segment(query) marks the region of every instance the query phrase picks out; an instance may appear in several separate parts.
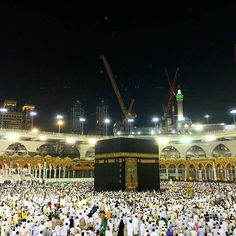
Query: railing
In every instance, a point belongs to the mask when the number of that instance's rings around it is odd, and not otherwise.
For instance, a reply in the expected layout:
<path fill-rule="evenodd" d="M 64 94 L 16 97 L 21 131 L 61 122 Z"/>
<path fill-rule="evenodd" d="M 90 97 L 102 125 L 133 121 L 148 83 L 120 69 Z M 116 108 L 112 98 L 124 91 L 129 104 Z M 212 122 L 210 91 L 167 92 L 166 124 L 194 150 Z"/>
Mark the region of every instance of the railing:
<path fill-rule="evenodd" d="M 94 178 L 59 178 L 61 179 L 57 178 L 49 178 L 51 179 L 47 178 L 49 179 L 44 179 L 44 182 L 47 183 L 62 182 L 62 183 L 69 182 L 93 182 L 94 180 Z"/>
<path fill-rule="evenodd" d="M 109 136 L 87 135 L 81 135 L 70 133 L 58 133 L 54 132 L 40 131 L 37 133 L 32 133 L 34 132 L 28 130 L 10 129 L 0 129 L 0 136 L 3 137 L 10 133 L 15 133 L 19 135 L 19 138 L 24 137 L 26 137 L 31 138 L 35 140 L 39 140 L 41 136 L 45 136 L 48 139 L 55 139 L 64 140 L 69 137 L 78 140 L 86 140 L 94 138 L 95 140 L 104 139 L 115 137 L 135 137 L 146 138 L 151 139 L 149 138 L 167 137 L 172 141 L 177 141 L 179 138 L 184 137 L 191 137 L 192 140 L 201 140 L 207 135 L 213 135 L 217 137 L 215 138 L 231 138 L 236 139 L 236 128 L 228 130 L 229 129 L 208 131 L 191 134 L 188 133 L 184 134 L 153 134 L 155 135 L 150 134 L 142 135 L 136 134 L 113 136 Z"/>

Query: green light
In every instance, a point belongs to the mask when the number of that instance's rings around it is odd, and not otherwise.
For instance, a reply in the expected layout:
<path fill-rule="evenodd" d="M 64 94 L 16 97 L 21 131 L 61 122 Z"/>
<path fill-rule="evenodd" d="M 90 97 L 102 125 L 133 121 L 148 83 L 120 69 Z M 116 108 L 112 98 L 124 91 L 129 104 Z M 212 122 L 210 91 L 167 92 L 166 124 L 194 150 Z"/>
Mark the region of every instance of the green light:
<path fill-rule="evenodd" d="M 176 97 L 177 100 L 183 100 L 183 97 L 185 97 L 181 94 L 177 94 Z"/>

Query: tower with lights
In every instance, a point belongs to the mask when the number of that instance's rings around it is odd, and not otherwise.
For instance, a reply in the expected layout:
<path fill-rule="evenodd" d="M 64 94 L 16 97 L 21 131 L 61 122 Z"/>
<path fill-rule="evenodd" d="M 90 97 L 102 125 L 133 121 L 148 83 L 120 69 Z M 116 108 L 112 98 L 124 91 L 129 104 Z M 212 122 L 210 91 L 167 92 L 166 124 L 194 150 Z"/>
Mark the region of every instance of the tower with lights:
<path fill-rule="evenodd" d="M 178 132 L 182 132 L 183 124 L 184 120 L 183 109 L 183 96 L 184 98 L 183 94 L 182 94 L 180 89 L 178 89 L 178 91 L 176 95 L 177 107 L 177 119 L 176 124 Z"/>
<path fill-rule="evenodd" d="M 178 89 L 178 91 L 176 95 L 177 107 L 177 111 L 178 121 L 182 121 L 184 120 L 183 109 L 183 99 L 184 95 L 182 94 L 180 89 Z"/>

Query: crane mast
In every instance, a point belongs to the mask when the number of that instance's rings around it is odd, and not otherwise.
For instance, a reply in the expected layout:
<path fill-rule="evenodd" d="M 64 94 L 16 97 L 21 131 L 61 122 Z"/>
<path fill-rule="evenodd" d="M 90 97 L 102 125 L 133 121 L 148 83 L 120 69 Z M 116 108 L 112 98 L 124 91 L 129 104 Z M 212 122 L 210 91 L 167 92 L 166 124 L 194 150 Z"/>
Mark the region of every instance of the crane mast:
<path fill-rule="evenodd" d="M 115 80 L 110 66 L 105 56 L 103 55 L 100 56 L 101 60 L 102 60 L 108 75 L 110 81 L 112 85 L 113 89 L 115 93 L 119 104 L 122 112 L 124 116 L 124 128 L 125 132 L 130 132 L 129 120 L 130 118 L 134 118 L 135 116 L 132 115 L 132 111 L 133 105 L 135 100 L 133 98 L 131 101 L 128 110 L 127 109 L 124 103 L 123 99 L 121 95 L 118 87 Z"/>

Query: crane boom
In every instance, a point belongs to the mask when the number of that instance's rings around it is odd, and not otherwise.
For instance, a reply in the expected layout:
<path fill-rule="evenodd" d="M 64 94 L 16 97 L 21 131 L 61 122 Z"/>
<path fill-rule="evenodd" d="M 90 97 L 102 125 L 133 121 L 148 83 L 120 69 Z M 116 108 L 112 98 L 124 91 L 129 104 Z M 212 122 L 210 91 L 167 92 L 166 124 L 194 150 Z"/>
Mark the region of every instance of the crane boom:
<path fill-rule="evenodd" d="M 164 105 L 163 107 L 164 113 L 164 117 L 167 117 L 169 113 L 171 105 L 173 101 L 174 95 L 175 97 L 176 84 L 179 68 L 178 66 L 176 70 L 172 81 L 170 81 L 170 79 L 168 71 L 165 69 L 166 74 L 170 88 L 168 100 L 167 105 Z"/>
<path fill-rule="evenodd" d="M 129 106 L 128 110 L 127 114 L 128 112 L 128 116 L 129 114 L 130 116 L 132 111 L 133 105 L 135 101 L 136 100 L 132 99 Z"/>
<path fill-rule="evenodd" d="M 121 109 L 125 117 L 126 118 L 128 114 L 128 112 L 125 106 L 124 102 L 117 85 L 112 72 L 111 68 L 104 55 L 100 55 L 102 56 L 100 57 L 102 60 L 106 69 L 108 76 L 110 80 L 115 93 L 119 103 Z"/>

